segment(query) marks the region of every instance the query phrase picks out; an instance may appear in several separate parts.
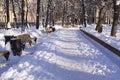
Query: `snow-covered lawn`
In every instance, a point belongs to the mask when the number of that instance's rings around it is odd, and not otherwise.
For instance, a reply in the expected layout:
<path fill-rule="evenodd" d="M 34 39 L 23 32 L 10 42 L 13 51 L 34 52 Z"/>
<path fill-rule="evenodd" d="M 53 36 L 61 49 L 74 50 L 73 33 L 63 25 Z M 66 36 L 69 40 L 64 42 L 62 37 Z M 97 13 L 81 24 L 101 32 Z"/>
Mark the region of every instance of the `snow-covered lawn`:
<path fill-rule="evenodd" d="M 10 55 L 10 59 L 11 60 L 6 63 L 0 63 L 0 80 L 119 80 L 120 78 L 120 60 L 118 56 L 111 54 L 113 53 L 100 46 L 95 42 L 91 40 L 90 40 L 83 35 L 83 33 L 80 33 L 79 28 L 71 28 L 67 29 L 59 27 L 55 32 L 49 34 L 41 33 L 41 30 L 35 30 L 34 28 L 28 29 L 28 33 L 30 30 L 30 34 L 34 36 L 38 37 L 37 43 L 33 43 L 33 45 L 31 46 L 27 46 L 27 47 L 23 52 L 21 57 L 16 56 Z M 0 50 L 4 50 L 5 48 L 9 49 L 9 45 L 8 43 L 6 47 L 4 44 L 4 30 L 0 30 Z M 87 28 L 83 30 L 88 30 L 92 33 L 99 35 L 94 31 L 93 33 L 91 27 Z M 0 57 L 0 60 L 5 59 L 2 57 Z M 101 39 L 103 34 L 98 34 L 101 35 Z M 18 32 L 15 29 L 16 33 Z M 104 39 L 106 37 L 104 36 L 103 36 Z"/>
<path fill-rule="evenodd" d="M 111 25 L 104 25 L 103 30 L 103 32 L 101 33 L 97 33 L 99 32 L 95 31 L 95 25 L 88 25 L 86 29 L 85 27 L 84 30 L 92 34 L 102 40 L 116 48 L 120 50 L 120 25 L 118 25 L 118 29 L 117 32 L 116 37 L 111 37 L 110 35 L 111 29 Z"/>

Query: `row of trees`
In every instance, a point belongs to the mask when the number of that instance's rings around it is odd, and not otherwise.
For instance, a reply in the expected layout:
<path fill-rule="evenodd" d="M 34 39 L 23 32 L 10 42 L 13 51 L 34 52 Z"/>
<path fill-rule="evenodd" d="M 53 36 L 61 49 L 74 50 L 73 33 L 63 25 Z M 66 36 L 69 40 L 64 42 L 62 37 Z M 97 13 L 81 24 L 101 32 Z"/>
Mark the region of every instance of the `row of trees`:
<path fill-rule="evenodd" d="M 117 26 L 119 18 L 120 5 L 119 3 L 120 1 L 118 0 L 2 0 L 0 1 L 6 4 L 5 6 L 3 3 L 4 10 L 5 8 L 5 12 L 7 15 L 7 24 L 9 21 L 9 10 L 12 10 L 14 15 L 14 21 L 17 25 L 17 16 L 16 12 L 21 13 L 21 19 L 23 30 L 24 32 L 24 23 L 27 23 L 27 17 L 28 13 L 34 14 L 32 15 L 33 19 L 35 19 L 36 25 L 37 30 L 39 27 L 39 22 L 42 21 L 44 27 L 47 27 L 48 24 L 53 25 L 54 25 L 54 22 L 61 22 L 62 26 L 66 25 L 64 24 L 68 24 L 71 22 L 78 24 L 83 24 L 86 28 L 87 24 L 91 24 L 93 23 L 97 24 L 95 30 L 101 33 L 102 32 L 102 28 L 104 23 L 111 24 L 112 24 L 111 36 L 116 36 Z M 10 6 L 11 5 L 13 6 Z"/>
<path fill-rule="evenodd" d="M 120 1 L 118 0 L 111 0 L 113 1 L 108 0 L 104 0 L 104 2 L 102 2 L 102 7 L 100 9 L 99 15 L 99 19 L 97 25 L 95 29 L 96 30 L 101 33 L 102 31 L 102 29 L 103 25 L 102 25 L 104 22 L 105 15 L 107 11 L 107 8 L 108 10 L 110 6 L 108 5 L 111 5 L 111 1 L 112 3 L 113 7 L 112 5 L 113 9 L 112 8 L 113 12 L 112 15 L 113 13 L 113 20 L 111 32 L 111 36 L 116 36 L 117 28 L 119 18 L 120 6 Z"/>

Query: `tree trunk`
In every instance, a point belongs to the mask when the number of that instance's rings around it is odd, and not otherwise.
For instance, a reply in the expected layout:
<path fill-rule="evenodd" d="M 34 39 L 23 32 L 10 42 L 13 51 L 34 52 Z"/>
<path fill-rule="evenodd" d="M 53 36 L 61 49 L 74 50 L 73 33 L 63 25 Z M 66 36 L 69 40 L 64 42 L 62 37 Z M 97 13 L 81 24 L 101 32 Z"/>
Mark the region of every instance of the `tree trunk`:
<path fill-rule="evenodd" d="M 25 23 L 27 27 L 28 27 L 27 23 L 28 25 L 28 4 L 27 0 L 26 1 L 26 9 L 27 7 L 26 16 L 26 22 Z"/>
<path fill-rule="evenodd" d="M 114 8 L 114 14 L 113 23 L 111 31 L 111 36 L 112 36 L 116 37 L 117 29 L 118 22 L 119 16 L 120 4 L 118 5 L 116 5 L 116 0 L 113 0 Z"/>
<path fill-rule="evenodd" d="M 62 28 L 64 26 L 64 22 L 65 14 L 66 10 L 65 12 L 66 3 L 65 5 L 66 0 L 64 0 L 63 5 L 64 5 L 63 8 L 62 19 Z"/>
<path fill-rule="evenodd" d="M 103 5 L 105 6 L 101 6 L 103 7 L 100 9 L 98 22 L 96 28 L 94 29 L 100 33 L 102 32 L 102 28 L 103 26 L 102 25 L 104 21 L 105 14 L 107 9 L 107 4 Z M 104 2 L 107 3 L 107 2 L 108 1 Z"/>
<path fill-rule="evenodd" d="M 17 2 L 18 7 L 19 11 L 18 14 L 17 12 L 18 18 L 17 18 L 19 22 L 21 18 L 20 19 L 21 15 L 19 14 L 22 14 L 21 10 L 21 6 L 19 2 Z M 18 27 L 19 27 L 19 26 L 18 25 Z"/>
<path fill-rule="evenodd" d="M 28 17 L 27 19 L 28 13 L 28 9 L 27 7 L 26 16 L 26 22 L 25 22 L 27 27 L 29 26 L 27 25 L 28 23 Z"/>
<path fill-rule="evenodd" d="M 85 1 L 83 0 L 82 1 L 82 7 L 83 11 L 82 9 L 83 13 L 83 21 L 85 28 L 87 26 L 86 17 L 85 5 Z"/>
<path fill-rule="evenodd" d="M 24 0 L 22 0 L 21 8 L 22 8 L 21 14 L 22 24 L 21 32 L 24 32 L 25 31 L 24 22 L 24 11 L 25 13 L 24 8 L 25 4 Z"/>
<path fill-rule="evenodd" d="M 11 0 L 12 4 L 12 8 L 14 16 L 15 26 L 17 28 L 18 28 L 17 23 L 17 19 L 15 11 L 14 2 L 15 1 Z"/>
<path fill-rule="evenodd" d="M 51 0 L 48 0 L 47 11 L 46 19 L 45 26 L 46 28 L 48 24 L 48 22 L 49 12 L 50 4 Z"/>
<path fill-rule="evenodd" d="M 36 29 L 39 29 L 39 21 L 40 9 L 40 1 L 42 0 L 37 0 L 37 9 L 36 22 Z"/>
<path fill-rule="evenodd" d="M 8 28 L 7 24 L 8 24 L 10 20 L 9 15 L 9 0 L 6 0 L 6 12 L 7 20 L 6 27 Z"/>

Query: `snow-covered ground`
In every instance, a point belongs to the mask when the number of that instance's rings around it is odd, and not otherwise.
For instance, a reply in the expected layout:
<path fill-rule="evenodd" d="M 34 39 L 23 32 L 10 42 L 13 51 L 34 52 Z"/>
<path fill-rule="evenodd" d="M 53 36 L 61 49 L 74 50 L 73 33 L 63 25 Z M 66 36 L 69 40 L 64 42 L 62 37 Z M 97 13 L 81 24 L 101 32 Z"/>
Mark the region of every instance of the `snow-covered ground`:
<path fill-rule="evenodd" d="M 103 30 L 103 32 L 101 33 L 97 33 L 97 31 L 95 31 L 95 25 L 88 25 L 87 28 L 83 29 L 86 31 L 92 34 L 102 40 L 114 47 L 120 50 L 120 26 L 119 24 L 117 32 L 116 37 L 111 37 L 110 35 L 111 29 L 111 25 L 104 25 Z"/>
<path fill-rule="evenodd" d="M 119 80 L 120 78 L 120 61 L 119 57 L 113 54 L 112 53 L 95 42 L 86 37 L 84 34 L 79 31 L 79 28 L 62 28 L 59 26 L 56 31 L 49 34 L 42 33 L 43 31 L 32 28 L 29 29 L 25 32 L 30 32 L 31 36 L 35 36 L 38 38 L 37 43 L 33 43 L 33 45 L 31 46 L 27 46 L 27 48 L 22 52 L 22 56 L 21 57 L 15 56 L 13 56 L 11 51 L 10 60 L 6 63 L 0 63 L 0 80 Z M 5 47 L 4 42 L 4 30 L 0 30 L 0 50 L 9 49 L 9 42 Z M 100 38 L 113 40 L 116 41 L 116 45 L 118 45 L 117 43 L 120 39 L 119 37 L 115 38 L 109 37 L 111 36 L 106 37 L 106 35 L 104 35 L 106 31 L 101 34 L 99 34 Z M 94 28 L 94 24 L 83 29 L 90 31 L 93 35 L 98 35 L 98 33 L 94 31 L 93 26 Z M 18 34 L 19 30 L 13 30 L 11 30 Z M 4 59 L 4 57 L 0 57 L 0 61 Z"/>

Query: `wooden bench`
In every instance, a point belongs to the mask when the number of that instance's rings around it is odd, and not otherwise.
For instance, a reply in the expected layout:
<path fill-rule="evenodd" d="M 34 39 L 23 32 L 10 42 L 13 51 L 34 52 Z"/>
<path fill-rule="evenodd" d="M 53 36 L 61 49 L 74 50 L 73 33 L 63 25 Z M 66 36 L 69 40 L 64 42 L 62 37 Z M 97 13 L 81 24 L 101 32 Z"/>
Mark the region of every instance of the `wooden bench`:
<path fill-rule="evenodd" d="M 4 35 L 5 41 L 5 46 L 7 43 L 8 42 L 13 38 L 16 38 L 12 35 Z"/>
<path fill-rule="evenodd" d="M 17 39 L 21 39 L 21 42 L 24 44 L 29 43 L 30 47 L 32 43 L 32 41 L 33 39 L 36 43 L 37 38 L 36 37 L 32 38 L 31 38 L 30 34 L 24 33 L 26 34 L 23 34 L 15 36 Z"/>
<path fill-rule="evenodd" d="M 55 28 L 53 27 L 46 27 L 45 29 L 46 33 L 50 33 L 55 31 Z"/>
<path fill-rule="evenodd" d="M 6 61 L 8 61 L 10 53 L 8 52 L 10 51 L 0 51 L 0 57 L 3 56 L 5 57 Z"/>

